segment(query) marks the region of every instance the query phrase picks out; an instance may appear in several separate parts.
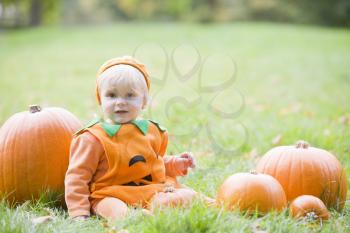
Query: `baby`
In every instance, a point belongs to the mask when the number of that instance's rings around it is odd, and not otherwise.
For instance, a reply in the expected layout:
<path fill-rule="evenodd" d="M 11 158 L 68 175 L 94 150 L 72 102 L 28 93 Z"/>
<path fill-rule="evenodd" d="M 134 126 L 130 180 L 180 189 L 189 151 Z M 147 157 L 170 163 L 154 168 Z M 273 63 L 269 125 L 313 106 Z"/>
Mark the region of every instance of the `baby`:
<path fill-rule="evenodd" d="M 171 205 L 183 205 L 189 203 L 199 194 L 177 182 L 176 177 L 186 175 L 189 168 L 195 168 L 195 162 L 191 154 L 186 152 L 176 156 L 165 156 L 168 140 L 167 130 L 156 122 L 139 118 L 140 113 L 146 106 L 149 96 L 150 82 L 148 73 L 143 65 L 130 56 L 126 56 L 109 60 L 100 67 L 97 78 L 96 87 L 96 94 L 98 103 L 101 107 L 103 114 L 103 118 L 92 122 L 75 134 L 71 144 L 69 165 L 65 179 L 65 198 L 69 214 L 72 218 L 83 219 L 89 217 L 91 213 L 110 219 L 116 219 L 126 216 L 129 206 L 136 206 L 150 210 L 155 207 Z"/>

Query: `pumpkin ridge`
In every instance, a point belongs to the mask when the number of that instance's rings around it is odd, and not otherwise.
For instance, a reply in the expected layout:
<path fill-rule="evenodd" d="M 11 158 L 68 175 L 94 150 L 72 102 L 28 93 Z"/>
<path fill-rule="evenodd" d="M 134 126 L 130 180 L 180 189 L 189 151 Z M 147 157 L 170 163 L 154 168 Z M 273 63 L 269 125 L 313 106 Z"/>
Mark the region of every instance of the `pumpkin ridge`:
<path fill-rule="evenodd" d="M 30 164 L 30 153 L 27 152 L 28 150 L 25 153 L 25 163 L 26 168 L 23 170 L 26 172 L 25 176 L 26 182 L 30 184 L 32 182 L 29 179 L 29 168 L 28 164 Z M 26 122 L 28 122 L 28 118 L 32 117 L 29 115 L 24 115 L 27 113 L 23 113 L 22 123 L 17 125 L 27 125 Z M 31 191 L 29 186 L 24 186 L 26 187 L 26 191 L 24 192 L 30 193 Z M 16 131 L 16 140 L 14 141 L 17 141 L 17 138 L 18 133 Z M 31 145 L 28 141 L 28 145 L 27 143 L 26 147 Z M 16 148 L 14 151 L 18 154 Z M 24 140 L 18 140 L 18 141 L 22 142 Z M 17 157 L 14 161 L 18 161 Z M 16 182 L 15 184 L 16 186 L 14 187 L 18 187 Z M 32 114 L 36 114 L 34 113 L 29 113 Z M 23 186 L 20 187 L 23 188 Z M 14 193 L 15 195 L 17 194 L 15 193 Z M 22 191 L 21 192 L 22 194 Z"/>
<path fill-rule="evenodd" d="M 288 158 L 288 163 L 290 163 L 289 161 L 291 160 L 293 156 L 290 152 L 291 151 L 283 151 L 282 154 L 281 159 L 283 156 Z M 286 180 L 288 180 L 286 181 L 290 180 L 290 178 L 292 174 L 291 174 L 293 169 L 291 169 L 291 167 L 293 164 L 294 163 L 290 164 L 290 166 L 288 166 L 288 174 L 287 172 L 288 176 Z M 288 192 L 286 192 L 286 196 L 288 195 L 289 196 L 287 193 L 290 193 L 291 188 L 292 190 L 291 184 L 292 186 L 291 182 L 288 182 L 287 189 Z M 287 199 L 289 198 L 291 197 L 287 197 Z M 276 172 L 274 175 L 275 177 Z"/>
<path fill-rule="evenodd" d="M 302 159 L 298 159 L 299 165 L 298 167 L 297 167 L 299 171 L 298 170 L 298 174 L 301 174 L 301 171 L 304 171 L 305 166 L 304 165 L 304 160 Z M 299 185 L 302 187 L 299 187 L 299 190 L 302 190 L 303 193 L 305 182 L 305 180 L 304 176 L 301 176 L 299 177 L 301 181 L 300 181 Z M 300 148 L 303 149 L 305 148 Z M 297 197 L 292 197 L 295 198 Z"/>
<path fill-rule="evenodd" d="M 60 114 L 51 113 L 54 111 L 50 111 L 52 112 L 46 110 L 46 112 L 48 116 L 50 119 L 51 124 L 47 124 L 52 131 L 53 132 L 57 131 L 55 130 L 60 127 L 60 123 L 57 118 L 57 114 L 58 115 Z M 55 140 L 54 141 L 56 142 L 62 140 L 64 139 L 62 137 L 61 139 L 62 134 L 58 135 L 61 137 L 57 137 L 59 136 L 55 133 L 54 132 L 52 136 Z M 45 174 L 49 174 L 50 171 L 49 170 L 48 164 L 50 163 L 50 156 L 49 156 L 47 157 L 46 158 L 45 167 L 47 172 L 49 172 Z M 47 176 L 46 183 L 50 182 L 48 177 Z M 47 145 L 50 147 L 53 145 Z M 43 145 L 42 143 L 42 147 L 45 147 Z M 60 113 L 62 113 L 61 111 Z M 46 143 L 48 143 L 47 141 Z M 42 148 L 44 149 L 46 148 Z M 55 185 L 57 185 L 56 183 Z M 46 190 L 46 187 L 45 188 Z"/>
<path fill-rule="evenodd" d="M 320 199 L 328 206 L 330 206 L 328 205 L 334 201 L 332 200 L 331 199 L 331 192 L 333 191 L 332 188 L 332 183 L 335 177 L 333 177 L 334 174 L 331 171 L 330 166 L 329 168 L 329 163 L 325 162 L 324 163 L 327 171 L 326 177 L 329 177 L 329 175 L 332 175 L 332 178 L 331 176 L 329 180 L 328 178 L 326 185 L 325 183 L 323 190 L 322 188 L 322 192 L 325 191 L 325 195 L 324 197 L 320 196 L 321 197 Z M 326 171 L 322 171 L 324 176 L 324 172 Z M 331 207 L 333 207 L 332 205 Z"/>
<path fill-rule="evenodd" d="M 278 206 L 276 205 L 277 203 L 277 199 L 273 198 L 269 195 L 268 196 L 268 204 L 269 202 L 271 206 L 272 204 L 274 211 L 275 209 L 274 207 Z M 265 186 L 267 188 L 268 192 L 269 193 L 273 193 L 274 191 L 275 190 L 271 189 L 271 185 L 269 184 Z"/>
<path fill-rule="evenodd" d="M 4 169 L 4 160 L 3 151 L 0 151 L 0 170 L 3 171 Z M 2 190 L 3 188 L 1 187 L 5 186 L 4 181 L 5 183 L 5 177 L 3 176 L 1 176 L 0 187 Z M 0 126 L 0 136 L 1 136 L 1 131 L 2 126 Z M 0 144 L 2 140 L 2 138 L 1 137 L 0 138 Z M 7 138 L 7 135 L 5 135 L 5 138 Z M 6 141 L 5 144 L 7 144 Z"/>
<path fill-rule="evenodd" d="M 23 112 L 21 118 L 21 124 L 19 124 L 19 128 L 18 126 L 15 131 L 14 130 L 16 136 L 20 135 L 23 130 L 23 125 L 26 125 L 24 124 L 27 120 L 28 117 L 29 119 L 29 115 L 26 115 L 25 112 Z M 21 159 L 21 153 L 15 153 L 20 159 L 20 160 L 16 157 L 17 158 L 13 161 L 20 161 L 25 159 L 26 160 L 25 165 L 26 163 L 26 168 L 25 170 L 27 171 L 28 161 L 30 161 L 27 151 L 28 151 L 28 144 L 24 143 L 25 147 L 26 148 L 27 148 L 22 155 L 24 155 L 24 159 L 23 156 Z M 22 146 L 21 145 L 21 140 L 16 138 L 14 141 L 16 141 L 14 148 L 14 151 L 18 152 L 17 151 L 18 145 Z M 30 184 L 29 180 L 28 179 L 28 172 L 27 172 L 24 177 L 20 177 L 26 179 L 26 183 L 25 187 L 29 190 L 28 184 Z M 22 187 L 19 189 L 23 188 L 22 186 L 18 186 L 18 182 L 20 183 L 23 181 L 21 180 L 17 180 L 16 178 L 15 183 L 15 187 Z M 16 192 L 19 192 L 19 190 L 14 190 L 14 195 L 16 195 Z"/>
<path fill-rule="evenodd" d="M 16 137 L 16 140 L 11 141 L 11 144 L 10 142 L 6 142 L 5 147 L 6 155 L 10 153 L 15 149 L 16 149 L 16 144 L 18 141 Z M 11 170 L 11 174 L 10 179 L 12 179 L 10 182 L 8 179 L 6 183 L 5 176 L 1 176 L 5 179 L 4 185 L 7 186 L 7 183 L 14 183 L 14 187 L 17 187 L 17 181 L 15 177 L 14 172 L 15 171 Z M 8 132 L 6 136 L 7 138 L 13 134 L 16 135 L 16 133 L 19 127 L 19 125 L 17 125 L 9 131 Z M 15 155 L 14 159 L 11 163 L 12 168 L 13 167 L 15 162 L 13 161 L 18 161 L 17 155 Z M 6 190 L 6 195 L 9 195 L 9 193 L 12 193 L 17 191 L 15 190 Z M 20 116 L 18 114 L 16 117 L 20 118 Z M 11 149 L 11 151 L 8 150 Z M 7 169 L 2 170 L 3 171 Z M 11 117 L 10 119 L 12 120 Z M 2 129 L 4 128 L 3 126 Z"/>
<path fill-rule="evenodd" d="M 276 171 L 279 170 L 281 161 L 283 162 L 283 157 L 287 156 L 285 154 L 284 152 L 282 155 L 282 157 L 281 155 L 278 159 L 274 170 L 273 173 L 274 176 L 279 173 Z"/>
<path fill-rule="evenodd" d="M 23 160 L 23 158 L 21 158 L 21 154 L 17 153 L 17 149 L 18 147 L 22 147 L 22 144 L 23 140 L 14 140 L 13 144 L 14 146 L 15 156 L 16 154 L 15 161 L 14 159 L 11 165 L 13 167 L 11 168 L 19 166 L 14 162 Z M 14 131 L 14 135 L 17 135 L 22 132 L 22 130 L 21 126 L 23 126 L 25 122 L 24 112 L 19 116 L 20 122 L 17 126 Z M 15 187 L 22 187 L 17 185 L 23 181 L 20 179 L 14 179 L 14 181 Z M 14 195 L 20 191 L 15 188 L 12 190 L 8 190 L 8 191 L 13 192 Z M 12 169 L 12 172 L 14 172 L 14 169 Z M 15 177 L 18 178 L 20 177 Z M 13 173 L 12 174 L 13 176 Z M 27 178 L 27 175 L 26 176 Z"/>
<path fill-rule="evenodd" d="M 0 148 L 4 151 L 1 151 L 2 153 L 0 157 L 2 158 L 1 165 L 2 166 L 0 171 L 5 171 L 6 169 L 5 165 L 4 167 L 5 161 L 5 159 L 4 152 L 8 153 L 8 147 L 11 148 L 13 143 L 11 145 L 8 139 L 10 135 L 14 133 L 14 130 L 10 130 L 8 131 L 7 131 L 3 138 L 5 138 L 4 143 L 2 144 L 6 145 L 5 148 Z M 2 178 L 3 183 L 2 184 L 3 187 L 6 187 L 7 185 L 6 181 L 5 176 L 1 176 Z M 15 114 L 13 117 L 13 118 L 17 117 L 18 119 L 18 115 Z M 13 177 L 14 177 L 13 174 L 11 174 L 10 179 Z M 1 129 L 4 129 L 4 125 L 3 126 L 2 124 Z M 0 131 L 3 132 L 4 132 L 4 130 Z M 17 127 L 20 125 L 16 125 Z M 5 194 L 8 195 L 8 193 Z M 11 192 L 13 192 L 12 190 Z M 11 165 L 12 167 L 12 164 Z M 8 181 L 8 178 L 7 179 Z M 7 193 L 7 190 L 6 191 Z"/>
<path fill-rule="evenodd" d="M 341 191 L 341 187 L 343 183 L 342 181 L 344 172 L 343 167 L 341 170 L 341 173 L 339 177 L 339 181 L 336 183 L 338 184 L 336 188 L 337 195 L 336 196 L 335 200 L 335 204 L 334 204 L 336 209 L 338 209 L 341 204 L 342 203 L 338 203 L 340 202 L 339 199 L 342 195 Z"/>
<path fill-rule="evenodd" d="M 345 185 L 347 185 L 346 182 L 345 172 L 343 168 L 342 167 L 342 171 L 339 179 L 340 179 L 338 187 L 338 194 L 336 198 L 336 207 L 337 209 L 342 205 L 344 204 L 339 202 L 341 201 L 339 200 L 343 196 L 342 194 L 343 186 L 342 188 L 343 184 L 343 179 L 345 176 Z M 346 191 L 345 195 L 345 199 L 346 199 L 347 193 Z"/>
<path fill-rule="evenodd" d="M 53 115 L 55 115 L 54 120 L 55 124 L 56 123 L 55 127 L 60 128 L 63 124 L 64 132 L 68 132 L 73 131 L 75 130 L 70 127 L 68 127 L 67 120 L 64 120 L 64 115 L 61 115 L 54 111 L 48 111 Z M 59 174 L 65 174 L 67 169 L 68 163 L 64 163 L 63 162 L 59 163 L 60 170 Z M 61 132 L 59 140 L 63 140 L 64 142 L 68 142 L 72 136 L 73 134 L 68 135 L 68 133 L 64 133 L 64 141 L 62 137 L 63 137 L 63 134 Z M 69 114 L 72 119 L 76 117 L 68 112 L 64 111 L 65 113 L 63 114 Z M 57 139 L 58 134 L 54 134 Z M 58 187 L 54 187 L 55 189 Z M 67 146 L 70 146 L 70 142 L 69 145 Z M 62 111 L 61 112 L 62 114 Z M 64 180 L 64 177 L 63 178 Z"/>

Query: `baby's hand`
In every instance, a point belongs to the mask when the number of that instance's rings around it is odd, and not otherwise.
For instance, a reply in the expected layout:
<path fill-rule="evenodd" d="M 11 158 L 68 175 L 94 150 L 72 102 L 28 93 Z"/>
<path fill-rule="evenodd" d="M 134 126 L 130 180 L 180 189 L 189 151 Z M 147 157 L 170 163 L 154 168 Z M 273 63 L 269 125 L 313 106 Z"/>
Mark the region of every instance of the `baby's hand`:
<path fill-rule="evenodd" d="M 191 152 L 185 152 L 181 154 L 180 153 L 180 158 L 186 159 L 187 161 L 187 163 L 188 167 L 193 168 L 197 167 L 196 166 L 196 162 Z"/>
<path fill-rule="evenodd" d="M 196 167 L 196 163 L 194 158 L 191 152 L 185 152 L 181 154 L 176 158 L 176 166 L 178 170 L 179 170 L 185 175 L 187 174 L 188 168 L 194 168 Z"/>

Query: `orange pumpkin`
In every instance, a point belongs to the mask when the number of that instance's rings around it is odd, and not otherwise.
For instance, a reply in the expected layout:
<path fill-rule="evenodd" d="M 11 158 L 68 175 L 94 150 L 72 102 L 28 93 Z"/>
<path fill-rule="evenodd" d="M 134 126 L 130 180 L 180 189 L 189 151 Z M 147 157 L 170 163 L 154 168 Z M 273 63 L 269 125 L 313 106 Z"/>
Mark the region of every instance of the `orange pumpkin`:
<path fill-rule="evenodd" d="M 287 203 L 285 194 L 281 186 L 276 179 L 268 175 L 253 172 L 249 173 L 237 173 L 227 178 L 220 187 L 217 196 L 217 203 L 223 205 L 228 209 L 232 209 L 237 208 L 241 211 L 246 211 L 253 214 L 256 210 L 260 213 L 266 213 L 271 210 L 280 211 L 285 208 Z"/>
<path fill-rule="evenodd" d="M 25 200 L 38 197 L 43 189 L 49 189 L 56 192 L 63 192 L 64 188 L 64 178 L 68 165 L 70 143 L 74 132 L 80 128 L 81 124 L 77 118 L 71 113 L 64 109 L 54 107 L 42 109 L 38 106 L 31 106 L 29 111 L 19 113 L 15 114 L 6 121 L 0 130 L 0 196 L 5 197 L 12 201 L 21 202 Z"/>
<path fill-rule="evenodd" d="M 293 200 L 291 204 L 290 205 L 290 215 L 296 218 L 307 217 L 309 216 L 317 219 L 328 220 L 330 216 L 328 211 L 326 207 L 322 201 L 318 198 L 314 196 L 310 195 L 302 195 Z"/>
<path fill-rule="evenodd" d="M 258 163 L 257 167 L 257 171 L 263 173 L 268 174 L 274 177 L 280 182 L 284 189 L 287 196 L 288 201 L 290 201 L 301 195 L 312 195 L 321 199 L 328 208 L 334 208 L 338 210 L 342 209 L 344 205 L 347 193 L 347 189 L 345 173 L 339 161 L 330 153 L 324 150 L 308 146 L 308 142 L 300 141 L 294 146 L 282 146 L 273 148 L 264 155 Z"/>

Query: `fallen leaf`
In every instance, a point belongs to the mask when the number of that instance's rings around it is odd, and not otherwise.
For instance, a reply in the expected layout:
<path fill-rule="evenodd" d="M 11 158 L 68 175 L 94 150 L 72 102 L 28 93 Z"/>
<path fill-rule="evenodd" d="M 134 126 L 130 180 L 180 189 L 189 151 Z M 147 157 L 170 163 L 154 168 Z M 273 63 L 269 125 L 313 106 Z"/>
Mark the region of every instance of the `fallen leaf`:
<path fill-rule="evenodd" d="M 282 140 L 282 136 L 283 135 L 279 134 L 274 138 L 273 138 L 271 142 L 273 144 L 271 145 L 277 146 L 275 145 L 280 145 Z"/>
<path fill-rule="evenodd" d="M 32 223 L 35 224 L 40 224 L 49 222 L 53 220 L 54 219 L 53 217 L 49 215 L 50 216 L 45 216 L 37 217 L 33 219 L 32 218 Z"/>

